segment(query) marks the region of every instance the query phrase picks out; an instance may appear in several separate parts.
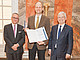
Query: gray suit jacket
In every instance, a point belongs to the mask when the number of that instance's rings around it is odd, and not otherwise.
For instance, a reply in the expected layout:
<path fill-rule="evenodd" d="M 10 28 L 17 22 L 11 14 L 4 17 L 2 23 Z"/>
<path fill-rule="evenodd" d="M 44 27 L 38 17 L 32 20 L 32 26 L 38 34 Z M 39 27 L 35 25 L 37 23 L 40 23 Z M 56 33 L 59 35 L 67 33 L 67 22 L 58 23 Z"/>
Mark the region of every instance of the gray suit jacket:
<path fill-rule="evenodd" d="M 50 32 L 50 19 L 43 15 L 42 14 L 41 18 L 38 28 L 43 27 L 44 26 L 48 35 L 49 38 Z M 35 16 L 32 16 L 28 18 L 28 28 L 31 29 L 35 29 Z M 43 50 L 46 49 L 46 46 L 44 45 L 39 46 L 37 43 L 37 47 L 39 50 Z M 31 49 L 33 48 L 34 43 L 28 43 L 28 48 Z M 46 41 L 44 41 L 46 45 L 48 44 L 48 40 Z"/>
<path fill-rule="evenodd" d="M 49 41 L 48 49 L 51 49 L 51 57 L 56 54 L 57 54 L 58 57 L 63 57 L 67 54 L 66 53 L 71 55 L 73 46 L 73 31 L 72 27 L 69 26 L 65 24 L 65 25 L 60 35 L 59 39 L 57 39 L 57 33 L 58 25 L 53 26 L 52 29 Z M 57 42 L 58 45 L 57 49 L 54 48 L 56 47 L 54 47 Z M 56 50 L 56 52 L 54 51 Z"/>
<path fill-rule="evenodd" d="M 14 34 L 12 26 L 12 24 L 8 24 L 10 25 L 5 25 L 4 28 L 4 39 L 6 43 L 5 46 L 5 52 L 8 53 L 12 53 L 16 52 L 19 53 L 23 53 L 23 45 L 25 41 L 24 39 L 24 35 L 23 26 L 22 26 L 18 24 L 17 27 L 17 31 L 16 38 L 14 38 Z M 15 44 L 18 43 L 19 45 L 18 50 L 16 51 L 14 51 L 11 47 Z"/>

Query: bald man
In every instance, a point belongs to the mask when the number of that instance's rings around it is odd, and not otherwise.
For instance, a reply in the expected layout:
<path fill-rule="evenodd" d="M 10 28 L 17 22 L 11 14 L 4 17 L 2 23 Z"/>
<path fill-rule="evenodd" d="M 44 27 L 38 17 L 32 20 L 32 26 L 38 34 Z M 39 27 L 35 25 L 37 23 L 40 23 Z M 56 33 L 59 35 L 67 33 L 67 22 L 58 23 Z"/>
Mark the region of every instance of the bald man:
<path fill-rule="evenodd" d="M 6 55 L 8 60 L 22 60 L 22 55 L 24 51 L 23 49 L 23 45 L 25 42 L 24 37 L 24 33 L 23 26 L 22 26 L 18 24 L 19 20 L 19 16 L 18 13 L 13 13 L 11 19 L 12 23 L 4 26 L 4 39 L 6 44 L 5 45 L 5 49 Z"/>
<path fill-rule="evenodd" d="M 49 37 L 50 29 L 50 19 L 43 15 L 42 14 L 42 9 L 43 11 L 42 4 L 40 1 L 35 4 L 35 9 L 36 15 L 32 16 L 28 18 L 28 29 L 36 29 L 41 27 L 45 27 L 48 37 Z M 48 44 L 48 40 L 44 41 L 40 41 L 32 43 L 28 43 L 29 53 L 29 60 L 35 60 L 36 52 L 37 50 L 38 56 L 38 60 L 45 60 L 45 55 L 46 45 Z M 39 22 L 38 26 L 36 25 L 37 21 L 38 17 L 39 18 Z M 25 30 L 26 32 L 26 29 Z M 34 35 L 35 35 L 35 34 L 34 33 Z"/>

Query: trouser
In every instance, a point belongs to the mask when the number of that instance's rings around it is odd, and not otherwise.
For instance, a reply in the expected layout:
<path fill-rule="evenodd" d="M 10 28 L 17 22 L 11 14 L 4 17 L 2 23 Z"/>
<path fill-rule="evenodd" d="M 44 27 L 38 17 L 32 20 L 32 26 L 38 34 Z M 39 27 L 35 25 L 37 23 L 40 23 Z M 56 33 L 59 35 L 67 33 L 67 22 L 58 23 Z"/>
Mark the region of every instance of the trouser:
<path fill-rule="evenodd" d="M 54 53 L 55 54 L 51 55 L 51 59 L 49 60 L 66 60 L 65 56 L 63 56 L 59 57 L 57 53 L 58 50 L 56 49 L 54 49 Z"/>
<path fill-rule="evenodd" d="M 10 60 L 22 60 L 22 53 L 6 53 L 7 59 Z"/>
<path fill-rule="evenodd" d="M 37 50 L 38 56 L 38 60 L 45 60 L 45 50 L 39 50 L 37 49 L 37 45 L 35 43 L 32 49 L 29 49 L 29 60 L 35 60 L 36 52 Z"/>

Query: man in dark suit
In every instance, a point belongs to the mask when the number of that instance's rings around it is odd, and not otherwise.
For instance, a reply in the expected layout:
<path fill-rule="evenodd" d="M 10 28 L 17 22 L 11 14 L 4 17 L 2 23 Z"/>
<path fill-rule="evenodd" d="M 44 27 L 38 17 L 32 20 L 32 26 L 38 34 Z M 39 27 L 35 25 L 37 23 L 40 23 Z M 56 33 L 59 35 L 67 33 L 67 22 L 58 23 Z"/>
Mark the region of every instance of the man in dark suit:
<path fill-rule="evenodd" d="M 43 15 L 42 14 L 42 9 L 43 11 L 42 4 L 40 1 L 35 4 L 35 9 L 36 15 L 32 16 L 28 18 L 28 28 L 27 29 L 36 29 L 41 27 L 45 27 L 48 37 L 49 37 L 50 31 L 50 19 Z M 38 56 L 38 60 L 45 60 L 45 53 L 46 45 L 48 44 L 48 40 L 44 40 L 46 41 L 40 41 L 33 43 L 28 43 L 29 53 L 29 60 L 35 60 L 36 52 L 37 50 Z M 24 30 L 26 31 L 26 29 Z M 37 25 L 37 23 L 38 23 L 38 24 Z M 35 35 L 35 34 L 34 33 L 34 35 Z"/>
<path fill-rule="evenodd" d="M 73 44 L 73 31 L 72 27 L 71 27 L 66 24 L 65 25 L 66 17 L 66 13 L 62 12 L 61 11 L 58 15 L 58 22 L 59 24 L 52 27 L 52 29 L 49 41 L 49 45 L 48 46 L 49 52 L 48 52 L 51 56 L 51 60 L 65 60 L 70 58 L 72 52 Z"/>
<path fill-rule="evenodd" d="M 17 13 L 13 13 L 11 18 L 12 22 L 12 23 L 4 26 L 4 39 L 6 44 L 5 45 L 5 49 L 6 55 L 8 59 L 9 60 L 22 60 L 23 49 L 23 45 L 25 41 L 24 40 L 24 35 L 23 26 L 22 26 L 18 24 L 19 20 L 19 15 Z"/>

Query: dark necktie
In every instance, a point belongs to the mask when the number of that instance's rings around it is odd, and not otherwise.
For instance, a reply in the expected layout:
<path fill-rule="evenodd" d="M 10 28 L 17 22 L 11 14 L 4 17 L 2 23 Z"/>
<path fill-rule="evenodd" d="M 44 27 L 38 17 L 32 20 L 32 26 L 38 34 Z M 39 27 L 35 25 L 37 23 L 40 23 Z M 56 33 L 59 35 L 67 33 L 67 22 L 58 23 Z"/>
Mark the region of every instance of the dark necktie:
<path fill-rule="evenodd" d="M 58 32 L 58 38 L 59 38 L 61 31 L 61 25 Z"/>

